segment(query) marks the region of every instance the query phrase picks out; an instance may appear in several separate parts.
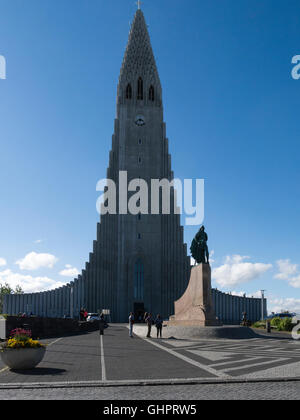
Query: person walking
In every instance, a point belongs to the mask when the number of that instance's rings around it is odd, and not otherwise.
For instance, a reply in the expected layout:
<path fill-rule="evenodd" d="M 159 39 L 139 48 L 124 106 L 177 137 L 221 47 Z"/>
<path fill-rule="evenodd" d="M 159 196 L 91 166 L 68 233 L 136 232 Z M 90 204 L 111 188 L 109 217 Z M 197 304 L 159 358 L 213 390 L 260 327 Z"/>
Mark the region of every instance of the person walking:
<path fill-rule="evenodd" d="M 146 323 L 148 327 L 147 338 L 151 338 L 151 331 L 153 323 L 153 318 L 151 313 L 148 313 L 146 320 Z"/>
<path fill-rule="evenodd" d="M 146 323 L 146 318 L 148 317 L 148 313 L 146 311 L 143 318 L 144 323 Z"/>
<path fill-rule="evenodd" d="M 157 330 L 157 338 L 159 338 L 159 335 L 161 339 L 162 337 L 162 333 L 163 321 L 159 313 L 156 318 L 155 323 Z"/>
<path fill-rule="evenodd" d="M 134 314 L 131 312 L 129 315 L 129 335 L 132 339 L 133 337 L 133 332 L 134 318 Z"/>
<path fill-rule="evenodd" d="M 104 335 L 105 323 L 104 315 L 102 313 L 100 316 L 99 325 L 100 335 Z"/>
<path fill-rule="evenodd" d="M 85 308 L 84 311 L 84 321 L 86 322 L 87 321 L 88 313 Z"/>
<path fill-rule="evenodd" d="M 84 321 L 84 310 L 82 307 L 80 310 L 80 321 Z"/>

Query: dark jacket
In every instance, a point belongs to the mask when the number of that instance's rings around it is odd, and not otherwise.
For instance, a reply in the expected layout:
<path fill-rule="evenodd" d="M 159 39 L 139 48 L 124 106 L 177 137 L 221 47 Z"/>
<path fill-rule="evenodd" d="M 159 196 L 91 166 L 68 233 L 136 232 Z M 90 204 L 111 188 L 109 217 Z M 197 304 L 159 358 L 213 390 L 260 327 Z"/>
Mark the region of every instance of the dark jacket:
<path fill-rule="evenodd" d="M 153 320 L 152 316 L 148 316 L 146 319 L 146 322 L 148 326 L 152 326 L 153 322 Z"/>
<path fill-rule="evenodd" d="M 161 318 L 156 318 L 155 323 L 156 327 L 158 328 L 162 328 L 163 323 L 163 319 Z"/>

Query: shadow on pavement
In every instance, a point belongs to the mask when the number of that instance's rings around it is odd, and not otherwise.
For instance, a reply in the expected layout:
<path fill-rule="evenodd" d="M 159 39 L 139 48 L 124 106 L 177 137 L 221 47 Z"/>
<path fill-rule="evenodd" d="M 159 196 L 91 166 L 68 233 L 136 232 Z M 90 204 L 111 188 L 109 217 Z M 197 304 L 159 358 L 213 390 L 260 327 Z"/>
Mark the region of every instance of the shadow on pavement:
<path fill-rule="evenodd" d="M 33 376 L 52 375 L 60 375 L 65 373 L 67 371 L 64 369 L 50 368 L 36 367 L 36 368 L 29 370 L 10 370 L 11 372 L 19 374 L 24 376 L 28 375 Z"/>

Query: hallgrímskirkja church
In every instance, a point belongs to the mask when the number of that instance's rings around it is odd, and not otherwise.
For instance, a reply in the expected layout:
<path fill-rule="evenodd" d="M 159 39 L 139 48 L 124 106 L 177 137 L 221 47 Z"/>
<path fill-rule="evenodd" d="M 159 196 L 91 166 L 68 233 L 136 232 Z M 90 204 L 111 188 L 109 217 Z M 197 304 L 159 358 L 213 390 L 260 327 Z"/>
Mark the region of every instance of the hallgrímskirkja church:
<path fill-rule="evenodd" d="M 12 315 L 23 313 L 46 317 L 65 317 L 78 318 L 82 306 L 89 312 L 110 310 L 110 321 L 115 322 L 127 322 L 129 312 L 134 312 L 137 318 L 145 312 L 158 313 L 167 318 L 174 314 L 174 302 L 182 296 L 188 284 L 190 273 L 190 258 L 187 254 L 187 248 L 183 238 L 183 228 L 180 224 L 180 216 L 174 207 L 174 188 L 170 189 L 170 214 L 163 214 L 162 209 L 156 214 L 141 214 L 122 214 L 121 197 L 131 180 L 139 180 L 151 186 L 151 180 L 174 180 L 163 113 L 162 88 L 144 16 L 139 7 L 133 21 L 121 69 L 117 91 L 117 110 L 107 173 L 107 179 L 114 181 L 119 192 L 119 173 L 126 173 L 128 183 L 120 191 L 116 205 L 117 209 L 116 214 L 101 215 L 101 219 L 97 226 L 97 237 L 93 244 L 93 250 L 81 274 L 69 284 L 51 291 L 19 295 L 5 295 L 3 312 Z M 213 289 L 212 295 L 217 316 L 225 323 L 239 323 L 242 311 L 246 310 L 252 320 L 260 318 L 261 299 L 233 296 Z M 149 192 L 149 203 L 152 196 Z"/>

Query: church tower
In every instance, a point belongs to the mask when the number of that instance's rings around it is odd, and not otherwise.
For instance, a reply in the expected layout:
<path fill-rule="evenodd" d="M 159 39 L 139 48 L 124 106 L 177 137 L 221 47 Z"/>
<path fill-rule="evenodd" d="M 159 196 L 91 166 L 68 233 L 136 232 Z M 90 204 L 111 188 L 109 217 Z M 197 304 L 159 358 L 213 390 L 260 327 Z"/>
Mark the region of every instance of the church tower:
<path fill-rule="evenodd" d="M 181 297 L 188 283 L 190 271 L 190 259 L 187 255 L 187 250 L 183 240 L 183 229 L 180 225 L 180 215 L 174 213 L 174 189 L 171 187 L 171 214 L 162 214 L 161 208 L 159 214 L 151 214 L 151 195 L 149 187 L 149 214 L 122 214 L 119 196 L 117 200 L 117 214 L 102 215 L 97 230 L 97 238 L 88 262 L 80 277 L 84 285 L 84 304 L 89 312 L 110 308 L 112 321 L 119 322 L 127 322 L 129 312 L 134 312 L 138 316 L 146 311 L 168 317 L 174 313 L 174 301 Z M 146 23 L 142 12 L 139 8 L 136 13 L 130 30 L 129 39 L 121 69 L 117 92 L 117 109 L 107 174 L 107 178 L 114 181 L 119 192 L 119 173 L 126 170 L 128 183 L 134 179 L 144 181 L 151 187 L 151 179 L 172 181 L 171 159 L 168 150 L 168 140 L 166 136 L 166 128 L 163 118 L 162 89 Z M 135 193 L 129 191 L 128 198 Z"/>
<path fill-rule="evenodd" d="M 166 128 L 163 118 L 162 89 L 143 13 L 139 8 L 136 13 L 130 30 L 129 39 L 121 69 L 117 92 L 117 107 L 107 178 L 115 182 L 120 193 L 117 199 L 117 209 L 116 214 L 101 215 L 101 222 L 97 224 L 97 237 L 93 244 L 93 250 L 85 267 L 81 274 L 71 282 L 54 290 L 18 295 L 4 295 L 3 313 L 12 315 L 25 312 L 43 317 L 58 318 L 66 317 L 77 318 L 82 307 L 91 312 L 106 309 L 111 310 L 111 322 L 128 322 L 128 312 L 135 312 L 136 317 L 146 311 L 155 315 L 159 313 L 167 319 L 174 314 L 174 302 L 181 298 L 187 287 L 190 275 L 190 261 L 183 239 L 183 229 L 180 225 L 180 217 L 174 210 L 174 189 L 171 189 L 170 213 L 165 215 L 160 206 L 160 212 L 146 214 L 140 208 L 136 213 L 124 211 L 124 204 L 121 199 L 130 181 L 136 180 L 136 188 L 128 193 L 128 198 L 133 198 L 144 181 L 149 187 L 152 180 L 173 180 Z M 212 295 L 217 316 L 225 323 L 240 323 L 240 314 L 246 309 L 251 320 L 261 319 L 261 299 L 241 298 L 212 290 Z M 119 185 L 119 172 L 127 174 L 126 186 Z M 148 195 L 148 210 L 151 210 L 151 191 Z M 266 299 L 263 305 L 266 312 Z"/>

